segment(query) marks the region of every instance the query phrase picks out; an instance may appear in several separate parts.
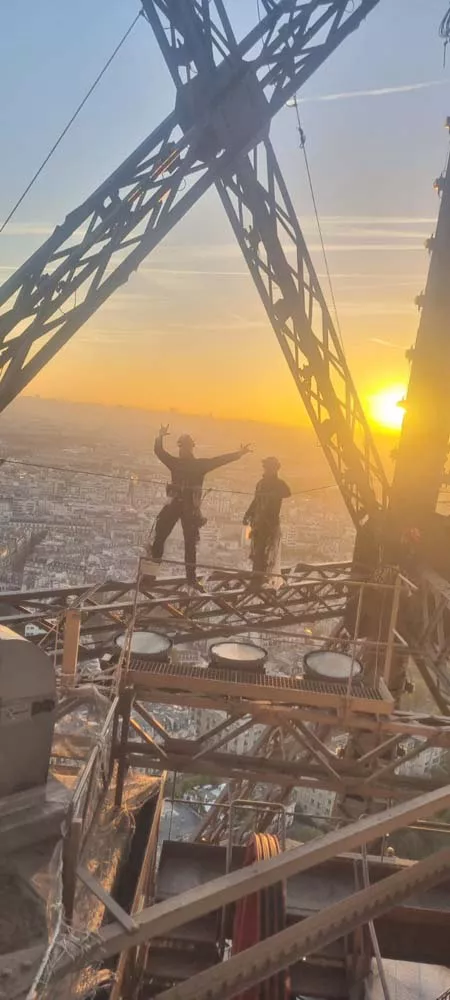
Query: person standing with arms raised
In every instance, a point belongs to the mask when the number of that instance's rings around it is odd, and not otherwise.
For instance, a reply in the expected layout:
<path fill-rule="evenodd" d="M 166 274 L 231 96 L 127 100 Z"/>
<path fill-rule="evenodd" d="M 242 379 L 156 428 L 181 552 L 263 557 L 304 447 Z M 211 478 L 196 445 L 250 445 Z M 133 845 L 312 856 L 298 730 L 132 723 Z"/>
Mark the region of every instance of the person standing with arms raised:
<path fill-rule="evenodd" d="M 171 481 L 167 488 L 168 503 L 163 507 L 156 519 L 154 535 L 147 545 L 147 553 L 155 563 L 159 563 L 163 556 L 165 543 L 178 521 L 181 522 L 184 537 L 186 576 L 187 582 L 196 587 L 196 562 L 197 546 L 200 539 L 200 528 L 207 523 L 201 512 L 202 490 L 204 478 L 211 471 L 238 460 L 252 449 L 249 445 L 242 445 L 238 451 L 209 458 L 198 458 L 194 455 L 195 443 L 190 434 L 182 434 L 178 440 L 178 456 L 173 455 L 164 448 L 164 440 L 169 433 L 169 426 L 161 426 L 159 433 L 155 440 L 154 449 L 156 456 L 171 471 Z"/>

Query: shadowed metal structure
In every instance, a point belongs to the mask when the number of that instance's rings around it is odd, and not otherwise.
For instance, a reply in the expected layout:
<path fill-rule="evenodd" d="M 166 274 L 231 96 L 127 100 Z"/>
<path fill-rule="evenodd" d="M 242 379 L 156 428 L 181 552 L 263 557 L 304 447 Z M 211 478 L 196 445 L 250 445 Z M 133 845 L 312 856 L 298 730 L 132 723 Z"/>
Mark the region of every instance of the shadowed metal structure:
<path fill-rule="evenodd" d="M 176 109 L 80 207 L 74 210 L 35 254 L 0 288 L 0 409 L 4 408 L 128 277 L 206 191 L 215 183 L 293 376 L 355 524 L 375 515 L 387 496 L 387 482 L 375 446 L 268 135 L 271 118 L 375 7 L 380 0 L 356 0 L 350 5 L 339 0 L 276 0 L 263 4 L 265 15 L 245 39 L 237 43 L 223 1 L 145 0 L 144 7 L 177 88 Z"/>
<path fill-rule="evenodd" d="M 203 834 L 219 849 L 226 823 L 222 815 L 268 785 L 274 789 L 260 803 L 262 830 L 296 787 L 334 791 L 340 802 L 340 823 L 356 815 L 356 822 L 245 871 L 230 871 L 228 850 L 225 875 L 148 906 L 136 888 L 131 919 L 109 896 L 106 903 L 115 919 L 77 953 L 63 946 L 55 976 L 122 952 L 111 996 L 119 1000 L 125 980 L 154 991 L 157 958 L 146 942 L 160 940 L 159 972 L 170 957 L 168 1000 L 233 997 L 291 966 L 300 992 L 320 989 L 329 997 L 359 996 L 373 953 L 361 928 L 387 914 L 401 926 L 405 916 L 396 911 L 412 894 L 449 880 L 449 846 L 414 865 L 400 865 L 370 885 L 361 855 L 362 885 L 354 875 L 354 891 L 223 963 L 215 928 L 205 968 L 188 966 L 176 933 L 220 908 L 225 920 L 227 909 L 249 894 L 263 891 L 450 806 L 450 792 L 443 775 L 414 773 L 406 766 L 432 748 L 450 748 L 450 594 L 445 529 L 435 516 L 450 428 L 447 392 L 450 358 L 446 334 L 449 314 L 450 176 L 439 180 L 442 203 L 437 235 L 430 241 L 431 265 L 412 370 L 406 417 L 392 495 L 313 265 L 269 135 L 271 119 L 380 2 L 372 0 L 261 0 L 261 18 L 243 40 L 237 40 L 223 0 L 143 0 L 143 8 L 177 90 L 174 110 L 83 204 L 71 212 L 45 243 L 0 289 L 0 410 L 6 406 L 143 261 L 208 189 L 215 186 L 277 339 L 362 543 L 353 565 L 299 566 L 282 574 L 279 590 L 251 590 L 249 573 L 221 571 L 208 575 L 203 592 L 187 594 L 183 580 L 136 581 L 2 595 L 6 608 L 0 622 L 24 629 L 32 623 L 40 629 L 36 640 L 62 663 L 60 686 L 71 710 L 85 660 L 113 653 L 118 633 L 126 634 L 116 673 L 110 659 L 98 686 L 109 691 L 118 682 L 105 729 L 82 779 L 87 801 L 98 770 L 106 786 L 114 773 L 116 807 L 120 807 L 129 766 L 163 773 L 157 815 L 146 854 L 148 867 L 156 866 L 158 833 L 166 771 L 230 779 L 229 791 L 204 818 L 195 844 L 184 845 L 188 861 L 201 856 Z M 130 655 L 132 630 L 162 629 L 174 646 L 223 636 L 277 629 L 305 625 L 343 618 L 345 626 L 317 639 L 331 648 L 366 655 L 365 679 L 332 684 L 307 677 L 285 677 L 141 658 Z M 412 656 L 443 715 L 402 712 L 395 704 L 397 663 L 403 664 Z M 179 738 L 168 732 L 152 711 L 152 704 L 223 713 L 208 731 Z M 101 889 L 79 864 L 80 852 L 72 822 L 65 843 L 65 911 L 71 916 L 77 879 Z M 413 559 L 406 577 L 390 564 L 406 569 L 396 549 L 403 531 L 412 527 L 425 528 L 429 569 Z M 328 946 L 347 941 L 338 958 L 341 993 L 334 993 L 324 971 L 330 958 Z M 69 756 L 63 737 L 52 751 L 63 767 L 88 748 L 74 738 Z M 350 754 L 339 755 L 329 748 L 331 736 L 351 733 Z M 430 922 L 446 930 L 449 916 L 441 899 Z M 228 745 L 255 728 L 253 743 L 241 753 Z M 417 455 L 427 452 L 416 491 Z M 443 953 L 426 942 L 424 961 Z M 307 981 L 297 966 L 312 955 Z M 372 816 L 362 815 L 382 800 L 387 808 Z M 389 575 L 373 578 L 377 560 Z M 438 524 L 437 544 L 427 544 Z"/>

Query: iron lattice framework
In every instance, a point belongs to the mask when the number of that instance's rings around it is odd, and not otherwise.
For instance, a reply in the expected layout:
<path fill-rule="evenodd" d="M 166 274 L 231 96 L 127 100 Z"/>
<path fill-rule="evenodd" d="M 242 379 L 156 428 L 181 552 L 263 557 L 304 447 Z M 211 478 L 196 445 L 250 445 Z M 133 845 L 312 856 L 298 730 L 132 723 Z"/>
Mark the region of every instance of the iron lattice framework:
<path fill-rule="evenodd" d="M 134 927 L 126 926 L 117 918 L 105 926 L 73 956 L 73 950 L 61 948 L 53 963 L 53 981 L 61 980 L 65 974 L 161 937 L 165 938 L 194 921 L 252 893 L 289 879 L 344 852 L 354 850 L 388 833 L 446 808 L 450 800 L 450 788 L 447 787 L 359 820 L 346 827 L 259 864 L 226 874 L 157 904 L 145 907 L 136 914 Z M 290 966 L 367 922 L 397 907 L 414 892 L 425 891 L 448 878 L 450 867 L 450 850 L 446 848 L 421 861 L 382 879 L 374 885 L 369 885 L 321 911 L 312 915 L 237 955 L 160 994 L 168 1000 L 195 998 L 235 997 L 240 991 L 269 977 L 276 971 Z"/>
<path fill-rule="evenodd" d="M 387 483 L 336 333 L 267 134 L 273 116 L 374 8 L 380 0 L 357 0 L 351 5 L 338 0 L 275 0 L 264 4 L 265 16 L 243 41 L 236 41 L 223 1 L 146 0 L 144 7 L 178 90 L 175 110 L 101 186 L 55 230 L 51 237 L 0 289 L 0 409 L 4 408 L 130 275 L 212 184 L 216 185 L 292 373 L 352 517 L 357 525 L 376 515 L 387 496 Z"/>
<path fill-rule="evenodd" d="M 273 117 L 380 0 L 260 0 L 265 15 L 245 39 L 237 41 L 222 0 L 145 0 L 143 5 L 177 89 L 175 110 L 0 289 L 0 409 L 4 408 L 128 277 L 210 187 L 215 185 L 277 338 L 356 527 L 376 520 L 387 501 L 388 485 L 270 140 L 269 127 Z M 268 784 L 287 796 L 295 786 L 333 790 L 343 801 L 400 800 L 398 804 L 249 871 L 235 872 L 182 896 L 144 909 L 132 921 L 119 909 L 120 921 L 107 925 L 74 961 L 65 949 L 55 975 L 135 947 L 235 901 L 448 806 L 450 794 L 434 776 L 411 776 L 400 767 L 434 747 L 450 747 L 449 719 L 397 712 L 384 681 L 328 691 L 289 678 L 256 680 L 175 665 L 147 667 L 129 661 L 122 675 L 121 695 L 111 710 L 106 767 L 117 761 L 116 803 L 120 805 L 128 765 L 232 777 L 241 796 Z M 108 583 L 99 587 L 2 595 L 9 607 L 0 620 L 22 628 L 33 622 L 40 627 L 39 643 L 59 656 L 65 652 L 59 636 L 64 619 L 78 615 L 82 642 L 80 660 L 112 651 L 116 630 L 162 626 L 176 644 L 222 635 L 339 619 L 353 592 L 348 565 L 337 567 L 300 567 L 285 576 L 279 592 L 251 592 L 246 574 L 215 574 L 204 594 L 186 595 L 182 581 L 161 581 L 134 598 L 135 583 Z M 362 890 L 256 946 L 162 994 L 168 998 L 232 997 L 399 905 L 413 890 L 424 890 L 449 876 L 449 848 Z M 449 706 L 450 596 L 443 580 L 426 573 L 419 588 L 406 588 L 412 606 L 391 622 L 387 642 L 382 642 L 387 680 L 393 651 L 412 654 L 444 713 Z M 192 741 L 172 737 L 147 707 L 152 702 L 221 711 L 224 720 Z M 326 737 L 339 730 L 356 734 L 359 756 L 339 758 L 330 751 Z M 264 729 L 248 753 L 230 752 L 229 743 L 256 727 Z M 204 826 L 212 841 L 222 835 L 221 801 Z M 99 743 L 92 767 L 105 765 Z M 89 879 L 89 873 L 74 867 L 74 878 Z M 400 757 L 400 746 L 407 740 L 417 741 Z M 401 802 L 420 790 L 427 794 L 409 803 Z M 152 851 L 156 858 L 157 825 L 152 834 Z M 76 703 L 77 690 L 70 692 L 68 707 Z M 63 744 L 54 756 L 67 758 Z"/>
<path fill-rule="evenodd" d="M 141 586 L 135 622 L 137 628 L 162 628 L 175 645 L 250 631 L 268 630 L 341 618 L 354 584 L 350 582 L 351 563 L 301 564 L 285 572 L 283 584 L 278 591 L 262 590 L 256 593 L 251 588 L 251 573 L 243 571 L 218 571 L 210 574 L 203 593 L 190 594 L 184 578 L 167 578 L 155 582 L 150 589 Z M 96 586 L 14 592 L 3 592 L 0 604 L 0 623 L 22 632 L 32 623 L 38 631 L 36 640 L 46 649 L 59 654 L 62 648 L 62 627 L 67 610 L 78 610 L 81 622 L 81 660 L 102 654 L 110 648 L 111 637 L 125 631 L 133 618 L 137 582 L 107 581 Z"/>
<path fill-rule="evenodd" d="M 311 641 L 311 635 L 299 633 L 299 627 L 341 620 L 349 601 L 364 590 L 367 594 L 376 584 L 361 584 L 351 579 L 351 563 L 299 564 L 285 572 L 283 585 L 276 591 L 262 590 L 256 593 L 250 587 L 251 574 L 243 571 L 217 571 L 209 576 L 203 593 L 192 594 L 187 591 L 184 578 L 168 578 L 155 582 L 150 590 L 142 588 L 136 608 L 135 624 L 139 628 L 162 629 L 171 639 L 175 646 L 209 640 L 219 636 L 269 632 L 296 626 L 292 641 Z M 107 581 L 99 585 L 45 590 L 3 592 L 0 604 L 0 623 L 24 634 L 33 625 L 37 633 L 31 638 L 61 661 L 64 636 L 64 622 L 69 610 L 79 613 L 81 642 L 79 652 L 80 663 L 114 650 L 114 637 L 126 631 L 133 619 L 137 581 Z M 411 655 L 442 713 L 448 713 L 450 704 L 450 587 L 436 572 L 428 571 L 422 575 L 419 585 L 405 584 L 395 631 L 396 649 Z M 353 638 L 345 629 L 342 636 L 327 641 L 346 644 Z M 372 644 L 364 639 L 366 650 Z"/>

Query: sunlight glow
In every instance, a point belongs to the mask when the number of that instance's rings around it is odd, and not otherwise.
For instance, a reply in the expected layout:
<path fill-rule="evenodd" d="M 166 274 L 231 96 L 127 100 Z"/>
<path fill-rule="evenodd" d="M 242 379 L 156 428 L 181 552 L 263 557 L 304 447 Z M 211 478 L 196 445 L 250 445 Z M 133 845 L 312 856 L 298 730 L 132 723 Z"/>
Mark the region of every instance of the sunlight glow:
<path fill-rule="evenodd" d="M 400 404 L 406 394 L 404 386 L 397 386 L 399 385 L 382 390 L 369 398 L 370 414 L 372 420 L 382 428 L 391 431 L 395 431 L 401 428 L 404 416 L 404 409 Z"/>

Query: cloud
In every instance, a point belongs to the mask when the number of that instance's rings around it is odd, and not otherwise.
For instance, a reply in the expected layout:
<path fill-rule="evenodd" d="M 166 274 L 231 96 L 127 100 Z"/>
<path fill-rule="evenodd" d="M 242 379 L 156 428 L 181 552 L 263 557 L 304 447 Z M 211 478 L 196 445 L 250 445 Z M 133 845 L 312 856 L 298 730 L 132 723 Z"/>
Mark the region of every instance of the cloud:
<path fill-rule="evenodd" d="M 52 226 L 48 223 L 34 223 L 30 222 L 14 223 L 12 222 L 7 225 L 2 234 L 2 236 L 19 237 L 34 236 L 34 235 L 48 237 L 53 231 L 55 226 Z"/>
<path fill-rule="evenodd" d="M 333 244 L 326 241 L 326 247 L 327 253 L 366 252 L 400 252 L 404 253 L 417 252 L 423 252 L 424 248 L 420 245 L 409 245 L 394 243 L 363 243 Z M 311 252 L 315 251 L 319 252 L 322 249 L 320 244 L 309 244 L 308 248 Z M 285 253 L 294 255 L 295 248 L 285 248 Z"/>
<path fill-rule="evenodd" d="M 400 301 L 393 302 L 375 301 L 362 301 L 346 301 L 338 302 L 338 309 L 340 316 L 357 317 L 396 316 L 405 316 L 410 317 L 414 312 L 414 304 Z M 383 341 L 377 340 L 378 344 Z"/>
<path fill-rule="evenodd" d="M 172 276 L 195 276 L 222 277 L 229 278 L 231 277 L 248 278 L 248 271 L 244 270 L 240 271 L 224 271 L 204 269 L 174 268 L 163 268 L 156 266 L 149 265 L 140 268 L 140 273 L 153 274 L 160 274 Z"/>
<path fill-rule="evenodd" d="M 397 94 L 410 93 L 448 84 L 447 80 L 433 80 L 395 86 L 355 91 L 340 92 L 329 94 L 297 98 L 299 104 L 336 101 L 358 98 L 387 96 Z"/>
<path fill-rule="evenodd" d="M 369 338 L 371 342 L 396 350 L 404 351 L 404 347 L 398 344 L 376 337 Z"/>

